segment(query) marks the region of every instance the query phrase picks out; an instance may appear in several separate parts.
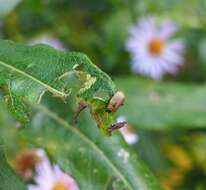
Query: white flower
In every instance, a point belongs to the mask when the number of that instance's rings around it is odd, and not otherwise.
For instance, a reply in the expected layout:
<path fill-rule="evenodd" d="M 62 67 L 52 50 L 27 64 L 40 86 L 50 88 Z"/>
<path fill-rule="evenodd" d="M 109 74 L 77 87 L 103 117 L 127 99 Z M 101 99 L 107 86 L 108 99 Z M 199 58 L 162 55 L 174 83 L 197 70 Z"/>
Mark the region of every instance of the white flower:
<path fill-rule="evenodd" d="M 58 40 L 54 38 L 50 37 L 50 36 L 45 34 L 45 35 L 40 36 L 31 40 L 29 43 L 31 45 L 41 44 L 45 44 L 50 46 L 54 48 L 59 50 L 63 50 L 65 49 L 62 43 Z"/>
<path fill-rule="evenodd" d="M 28 190 L 79 190 L 79 188 L 73 178 L 62 171 L 61 170 L 57 165 L 52 166 L 49 161 L 48 158 L 45 158 L 36 168 L 37 173 L 35 179 L 36 184 L 34 185 L 30 185 L 28 186 Z"/>
<path fill-rule="evenodd" d="M 128 127 L 124 127 L 119 129 L 119 130 L 121 133 L 123 137 L 128 144 L 134 144 L 138 142 L 138 136 L 136 132 L 129 126 Z M 117 118 L 117 122 L 122 122 L 126 121 L 126 117 L 124 116 L 120 116 Z"/>
<path fill-rule="evenodd" d="M 173 40 L 169 38 L 176 33 L 177 29 L 174 23 L 170 21 L 165 21 L 162 25 L 158 26 L 155 21 L 154 17 L 149 17 L 145 18 L 141 18 L 137 25 L 130 28 L 130 34 L 131 34 L 126 43 L 126 46 L 132 57 L 132 70 L 138 73 L 150 76 L 154 79 L 158 80 L 162 78 L 165 73 L 175 74 L 177 70 L 177 66 L 181 65 L 183 63 L 183 59 L 182 55 L 184 48 L 184 44 L 182 40 L 179 39 Z"/>

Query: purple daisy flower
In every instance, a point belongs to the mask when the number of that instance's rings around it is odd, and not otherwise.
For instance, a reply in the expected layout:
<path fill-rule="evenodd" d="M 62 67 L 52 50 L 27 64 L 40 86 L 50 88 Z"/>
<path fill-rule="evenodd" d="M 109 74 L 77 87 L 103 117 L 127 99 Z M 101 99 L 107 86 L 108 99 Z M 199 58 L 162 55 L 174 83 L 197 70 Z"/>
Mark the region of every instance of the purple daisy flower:
<path fill-rule="evenodd" d="M 132 71 L 142 74 L 147 75 L 157 80 L 161 79 L 165 73 L 175 74 L 177 71 L 177 66 L 182 65 L 184 60 L 182 55 L 184 48 L 184 42 L 180 39 L 172 40 L 171 37 L 176 33 L 177 29 L 176 25 L 173 22 L 169 21 L 164 22 L 162 25 L 158 26 L 156 22 L 154 17 L 149 17 L 145 18 L 141 18 L 139 22 L 138 22 L 136 26 L 132 26 L 129 31 L 131 36 L 127 39 L 126 46 L 132 57 Z"/>

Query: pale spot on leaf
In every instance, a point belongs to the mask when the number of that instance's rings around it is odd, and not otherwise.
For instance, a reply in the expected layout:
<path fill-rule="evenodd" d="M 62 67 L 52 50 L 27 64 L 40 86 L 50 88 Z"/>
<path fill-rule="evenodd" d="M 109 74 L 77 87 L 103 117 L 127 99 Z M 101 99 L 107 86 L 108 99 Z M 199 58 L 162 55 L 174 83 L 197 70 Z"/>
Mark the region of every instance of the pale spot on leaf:
<path fill-rule="evenodd" d="M 117 156 L 121 158 L 124 164 L 127 164 L 129 160 L 130 155 L 129 154 L 125 149 L 120 149 L 120 150 L 117 154 Z"/>
<path fill-rule="evenodd" d="M 96 77 L 91 77 L 91 75 L 87 74 L 86 76 L 86 80 L 82 87 L 79 91 L 80 94 L 91 88 L 91 87 L 96 81 Z"/>

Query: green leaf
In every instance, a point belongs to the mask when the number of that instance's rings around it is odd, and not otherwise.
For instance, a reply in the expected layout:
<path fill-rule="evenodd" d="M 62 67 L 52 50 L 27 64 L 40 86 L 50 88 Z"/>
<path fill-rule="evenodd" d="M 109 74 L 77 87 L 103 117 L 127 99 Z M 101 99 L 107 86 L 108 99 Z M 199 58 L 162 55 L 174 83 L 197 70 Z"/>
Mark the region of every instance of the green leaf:
<path fill-rule="evenodd" d="M 146 1 L 137 1 L 136 6 L 135 4 L 136 9 L 135 9 L 138 14 L 143 15 L 150 13 L 150 14 L 153 13 L 157 14 L 158 17 L 159 15 L 159 19 L 163 19 L 168 18 L 172 19 L 177 22 L 180 26 L 190 27 L 194 28 L 195 27 L 204 27 L 206 23 L 205 22 L 205 10 L 206 4 L 204 0 L 190 0 L 189 2 L 186 0 L 179 1 L 177 0 L 173 0 L 172 4 L 171 5 L 171 1 L 167 0 L 163 1 L 159 0 L 155 1 L 150 0 Z"/>
<path fill-rule="evenodd" d="M 2 139 L 4 143 L 5 154 L 11 156 L 11 157 L 14 156 L 15 152 L 17 149 L 17 139 L 18 129 L 12 119 L 9 115 L 5 105 L 2 100 L 2 97 L 0 97 L 0 139 Z"/>
<path fill-rule="evenodd" d="M 10 148 L 10 144 L 12 144 L 12 142 L 5 142 L 6 140 L 10 141 L 15 140 L 10 137 L 12 136 L 13 138 L 12 129 L 9 128 L 14 126 L 9 125 L 11 124 L 11 123 L 7 114 L 2 108 L 4 108 L 1 102 L 0 103 L 0 124 L 1 122 L 0 129 L 0 190 L 26 190 L 26 188 L 22 181 L 18 178 L 7 162 L 4 152 L 5 151 Z M 7 128 L 7 130 L 4 129 Z M 2 139 L 3 137 L 3 141 Z"/>
<path fill-rule="evenodd" d="M 32 126 L 23 129 L 23 133 L 27 138 L 28 141 L 36 147 L 45 148 L 55 163 L 57 163 L 64 171 L 70 175 L 72 175 L 79 185 L 81 189 L 108 189 L 110 185 L 114 186 L 118 184 L 122 187 L 117 189 L 133 190 L 162 189 L 154 177 L 145 165 L 131 149 L 127 146 L 118 132 L 114 133 L 113 137 L 107 138 L 99 135 L 97 129 L 91 121 L 84 118 L 88 118 L 88 112 L 81 113 L 84 115 L 79 122 L 79 126 L 75 127 L 68 125 L 66 121 L 62 119 L 49 110 L 44 107 L 38 107 L 36 108 L 42 112 L 37 112 L 37 113 L 32 122 Z"/>
<path fill-rule="evenodd" d="M 34 104 L 40 103 L 43 95 L 47 91 L 60 98 L 67 100 L 72 91 L 78 86 L 77 94 L 75 94 L 79 101 L 83 101 L 87 104 L 91 105 L 94 109 L 94 112 L 98 110 L 98 114 L 100 114 L 102 118 L 108 117 L 109 119 L 105 122 L 105 118 L 102 123 L 111 124 L 106 108 L 109 100 L 116 91 L 116 89 L 110 77 L 104 73 L 93 64 L 86 55 L 81 53 L 61 52 L 45 45 L 39 45 L 31 47 L 14 43 L 15 42 L 0 40 L 0 86 L 7 87 L 7 101 L 10 107 L 11 112 L 21 121 L 26 120 L 28 112 L 27 108 L 22 102 L 27 101 Z M 106 126 L 98 126 L 103 128 Z M 73 85 L 74 82 L 77 85 Z"/>
<path fill-rule="evenodd" d="M 18 178 L 7 162 L 5 156 L 3 152 L 3 146 L 4 145 L 0 144 L 0 190 L 26 190 L 26 188 L 22 181 Z"/>
<path fill-rule="evenodd" d="M 206 124 L 206 106 L 206 100 L 205 96 L 206 92 L 206 87 L 203 85 L 185 84 L 181 83 L 167 82 L 156 82 L 149 80 L 141 79 L 137 77 L 132 77 L 125 79 L 120 79 L 120 78 L 115 81 L 120 89 L 124 90 L 127 97 L 125 104 L 118 112 L 119 115 L 126 115 L 128 123 L 138 128 L 149 129 L 173 129 L 177 128 L 180 129 L 184 129 L 205 128 Z"/>

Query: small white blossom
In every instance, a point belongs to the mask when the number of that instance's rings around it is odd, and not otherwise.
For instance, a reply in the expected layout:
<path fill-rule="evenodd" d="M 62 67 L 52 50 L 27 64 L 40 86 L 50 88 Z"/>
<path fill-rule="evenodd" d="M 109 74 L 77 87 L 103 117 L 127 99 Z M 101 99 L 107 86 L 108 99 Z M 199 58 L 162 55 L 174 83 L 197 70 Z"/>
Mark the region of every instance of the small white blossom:
<path fill-rule="evenodd" d="M 52 166 L 49 161 L 47 157 L 45 157 L 43 161 L 39 164 L 37 165 L 36 170 L 35 184 L 30 185 L 28 186 L 28 190 L 79 190 L 79 188 L 78 186 L 72 177 L 63 172 L 57 165 Z"/>
<path fill-rule="evenodd" d="M 161 79 L 165 73 L 175 74 L 177 71 L 177 67 L 183 63 L 183 59 L 182 55 L 184 48 L 184 44 L 182 40 L 178 39 L 169 39 L 176 33 L 177 29 L 176 25 L 173 22 L 169 21 L 164 22 L 162 25 L 158 26 L 156 22 L 154 17 L 148 17 L 144 18 L 141 18 L 137 25 L 131 27 L 129 31 L 130 31 L 130 36 L 126 42 L 126 46 L 128 50 L 131 54 L 132 60 L 132 71 L 142 74 L 147 75 L 157 80 Z"/>

